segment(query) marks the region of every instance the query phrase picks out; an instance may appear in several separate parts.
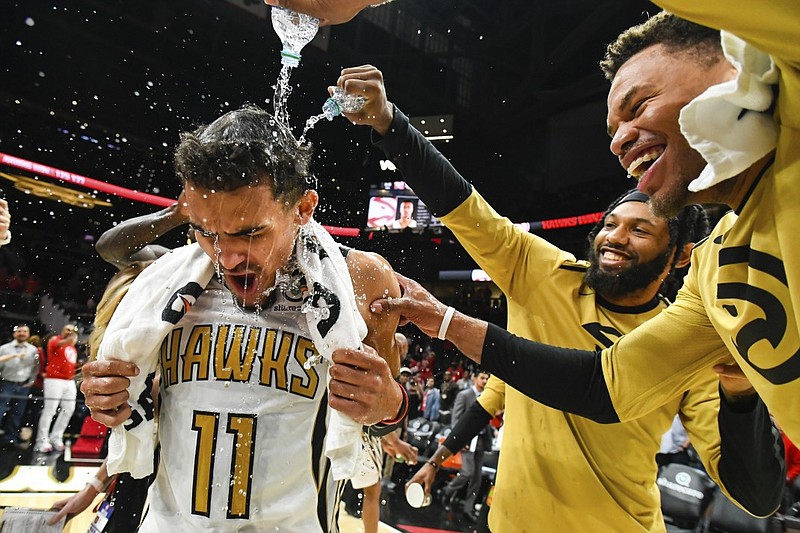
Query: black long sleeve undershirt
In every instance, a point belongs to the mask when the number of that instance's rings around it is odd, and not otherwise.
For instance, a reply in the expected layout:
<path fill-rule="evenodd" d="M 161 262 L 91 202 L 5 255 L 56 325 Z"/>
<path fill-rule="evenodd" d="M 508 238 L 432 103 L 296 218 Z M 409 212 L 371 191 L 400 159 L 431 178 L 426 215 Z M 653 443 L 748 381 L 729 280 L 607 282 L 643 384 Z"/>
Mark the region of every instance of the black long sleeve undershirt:
<path fill-rule="evenodd" d="M 393 120 L 387 135 L 381 138 L 373 132 L 373 143 L 382 150 L 402 174 L 404 179 L 435 216 L 440 217 L 450 212 L 468 198 L 472 191 L 472 187 L 428 140 L 410 124 L 408 118 L 395 106 Z M 437 179 L 426 179 L 430 176 L 436 176 Z"/>
<path fill-rule="evenodd" d="M 443 443 L 444 447 L 454 454 L 469 444 L 471 440 L 483 430 L 491 420 L 494 417 L 484 409 L 480 403 L 476 401 L 462 414 L 448 436 Z"/>
<path fill-rule="evenodd" d="M 720 389 L 720 411 L 718 417 L 718 423 L 721 440 L 721 453 L 719 467 L 720 477 L 733 498 L 747 507 L 750 512 L 758 516 L 767 516 L 775 512 L 779 505 L 783 495 L 786 470 L 784 444 L 779 431 L 773 424 L 767 408 L 759 396 L 754 396 L 751 401 L 740 404 L 730 403 Z M 780 482 L 768 483 L 772 478 L 779 478 Z"/>
<path fill-rule="evenodd" d="M 601 423 L 618 422 L 602 370 L 600 352 L 559 348 L 520 338 L 494 325 L 489 324 L 483 350 L 481 365 L 485 369 L 529 397 L 551 407 L 586 417 Z M 782 440 L 771 420 L 765 405 L 757 395 L 742 403 L 730 403 L 721 392 L 718 421 L 721 443 L 719 470 L 720 481 L 733 498 L 755 515 L 766 516 L 774 512 L 780 504 L 785 476 L 785 460 Z"/>
<path fill-rule="evenodd" d="M 600 352 L 555 347 L 520 338 L 490 323 L 485 338 L 481 366 L 524 394 L 550 407 L 580 415 L 601 423 L 614 423 L 619 421 L 611 400 L 602 371 Z"/>
<path fill-rule="evenodd" d="M 582 416 L 601 423 L 619 422 L 603 373 L 600 352 L 553 347 L 520 338 L 490 324 L 485 341 L 481 363 L 484 368 L 527 396 L 548 406 Z M 782 443 L 776 441 L 776 434 L 765 406 L 759 399 L 745 409 L 734 409 L 723 397 L 718 422 L 722 440 L 720 466 L 720 480 L 737 501 L 755 514 L 763 516 L 775 510 L 779 502 L 785 474 Z M 447 214 L 469 197 L 473 188 L 425 138 L 410 125 L 406 116 L 395 107 L 394 119 L 386 136 L 375 142 L 393 162 L 423 202 L 438 216 Z M 461 448 L 456 441 L 447 446 L 453 452 Z"/>

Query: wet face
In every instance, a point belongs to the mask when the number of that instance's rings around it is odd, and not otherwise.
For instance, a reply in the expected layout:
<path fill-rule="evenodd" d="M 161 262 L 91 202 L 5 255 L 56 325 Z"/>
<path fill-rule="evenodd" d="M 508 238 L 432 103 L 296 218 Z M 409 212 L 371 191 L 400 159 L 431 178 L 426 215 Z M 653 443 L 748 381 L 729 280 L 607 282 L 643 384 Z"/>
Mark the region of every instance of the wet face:
<path fill-rule="evenodd" d="M 25 342 L 29 339 L 30 335 L 30 329 L 26 326 L 16 326 L 13 331 L 13 338 L 19 343 Z"/>
<path fill-rule="evenodd" d="M 607 216 L 601 229 L 595 238 L 589 255 L 590 267 L 586 277 L 586 282 L 599 293 L 607 296 L 620 297 L 645 288 L 668 272 L 668 263 L 672 256 L 669 246 L 669 228 L 666 219 L 655 216 L 647 204 L 635 201 L 629 201 L 619 205 Z"/>
<path fill-rule="evenodd" d="M 650 196 L 654 212 L 663 217 L 676 216 L 682 207 L 694 201 L 687 188 L 688 184 L 700 174 L 706 163 L 697 151 L 691 148 L 680 130 L 678 120 L 681 109 L 709 87 L 732 78 L 736 74 L 728 61 L 722 60 L 712 67 L 707 67 L 685 53 L 670 53 L 661 45 L 655 45 L 636 54 L 619 69 L 612 83 L 607 102 L 608 108 L 607 124 L 612 140 L 610 148 L 626 171 L 638 180 L 638 189 Z"/>
<path fill-rule="evenodd" d="M 220 192 L 197 187 L 187 183 L 185 193 L 190 219 L 198 243 L 209 257 L 217 264 L 226 285 L 240 305 L 247 308 L 255 307 L 263 303 L 267 296 L 265 292 L 274 286 L 277 271 L 285 265 L 290 257 L 299 227 L 310 219 L 317 201 L 316 192 L 308 191 L 297 205 L 289 205 L 274 198 L 271 187 L 266 184 L 243 187 L 233 191 Z"/>

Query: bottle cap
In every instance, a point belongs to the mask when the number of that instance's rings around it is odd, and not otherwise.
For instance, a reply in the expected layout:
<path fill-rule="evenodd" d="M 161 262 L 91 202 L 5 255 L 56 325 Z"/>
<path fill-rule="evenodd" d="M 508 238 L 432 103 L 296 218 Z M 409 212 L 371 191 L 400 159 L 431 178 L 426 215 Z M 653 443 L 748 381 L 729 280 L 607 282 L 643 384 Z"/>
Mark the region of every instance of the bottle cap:
<path fill-rule="evenodd" d="M 406 498 L 408 503 L 411 507 L 418 508 L 425 507 L 431 504 L 432 498 L 430 494 L 425 494 L 423 486 L 419 483 L 411 483 L 406 490 Z"/>
<path fill-rule="evenodd" d="M 281 52 L 281 62 L 282 64 L 293 68 L 299 66 L 301 58 L 300 54 L 294 53 L 290 50 L 284 48 Z"/>
<path fill-rule="evenodd" d="M 341 115 L 341 107 L 337 101 L 333 97 L 329 97 L 324 103 L 322 107 L 322 111 L 325 116 L 327 120 L 331 121 L 337 116 Z"/>

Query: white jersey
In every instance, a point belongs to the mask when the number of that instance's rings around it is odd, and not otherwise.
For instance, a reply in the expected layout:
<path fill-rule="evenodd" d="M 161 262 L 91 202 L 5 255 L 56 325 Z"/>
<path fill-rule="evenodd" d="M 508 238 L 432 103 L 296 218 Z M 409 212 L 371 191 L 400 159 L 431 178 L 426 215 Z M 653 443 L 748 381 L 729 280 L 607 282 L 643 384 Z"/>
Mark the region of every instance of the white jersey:
<path fill-rule="evenodd" d="M 235 307 L 230 292 L 214 280 L 160 346 L 161 383 L 158 434 L 161 449 L 156 478 L 149 495 L 149 508 L 140 531 L 151 532 L 205 531 L 226 532 L 240 531 L 323 532 L 337 531 L 335 510 L 339 494 L 339 485 L 329 476 L 329 463 L 323 453 L 328 415 L 326 387 L 327 362 L 305 369 L 302 363 L 318 353 L 309 337 L 304 316 L 300 311 L 300 295 L 280 294 L 261 314 Z"/>

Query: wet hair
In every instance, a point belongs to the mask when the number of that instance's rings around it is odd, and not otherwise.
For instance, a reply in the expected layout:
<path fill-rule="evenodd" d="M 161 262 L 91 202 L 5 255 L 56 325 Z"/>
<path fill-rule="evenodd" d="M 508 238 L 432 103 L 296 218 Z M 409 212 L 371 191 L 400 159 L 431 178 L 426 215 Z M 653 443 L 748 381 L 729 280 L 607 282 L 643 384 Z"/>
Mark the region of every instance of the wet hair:
<path fill-rule="evenodd" d="M 605 76 L 609 81 L 613 80 L 618 71 L 631 57 L 652 46 L 661 44 L 671 53 L 682 53 L 692 58 L 702 65 L 709 67 L 723 59 L 719 31 L 682 19 L 664 10 L 640 24 L 626 30 L 607 46 L 606 52 L 600 66 Z"/>
<path fill-rule="evenodd" d="M 668 224 L 669 235 L 668 252 L 682 250 L 684 246 L 690 243 L 697 243 L 708 235 L 710 231 L 710 223 L 705 209 L 701 205 L 693 204 L 684 207 L 678 215 L 669 219 Z M 688 267 L 677 268 L 677 263 L 680 259 L 680 253 L 675 253 L 670 266 L 669 273 L 662 283 L 659 293 L 670 301 L 674 300 L 678 290 L 682 285 L 684 276 Z M 596 237 L 604 225 L 607 217 L 613 210 L 635 193 L 637 189 L 632 189 L 621 195 L 610 204 L 599 221 L 594 226 L 587 236 L 588 249 L 593 252 L 595 248 L 594 243 Z"/>
<path fill-rule="evenodd" d="M 274 116 L 254 105 L 247 105 L 239 109 L 229 112 L 207 125 L 202 126 L 192 133 L 183 133 L 175 154 L 175 169 L 180 180 L 205 189 L 230 192 L 246 186 L 269 184 L 276 200 L 282 200 L 293 206 L 308 189 L 316 189 L 316 179 L 309 169 L 312 151 L 308 145 L 300 145 L 287 127 L 276 120 Z"/>
<path fill-rule="evenodd" d="M 104 334 L 113 314 L 135 279 L 152 261 L 133 262 L 115 274 L 108 283 L 104 292 L 97 305 L 94 321 L 94 328 L 89 336 L 88 341 L 90 360 L 96 359 Z"/>

